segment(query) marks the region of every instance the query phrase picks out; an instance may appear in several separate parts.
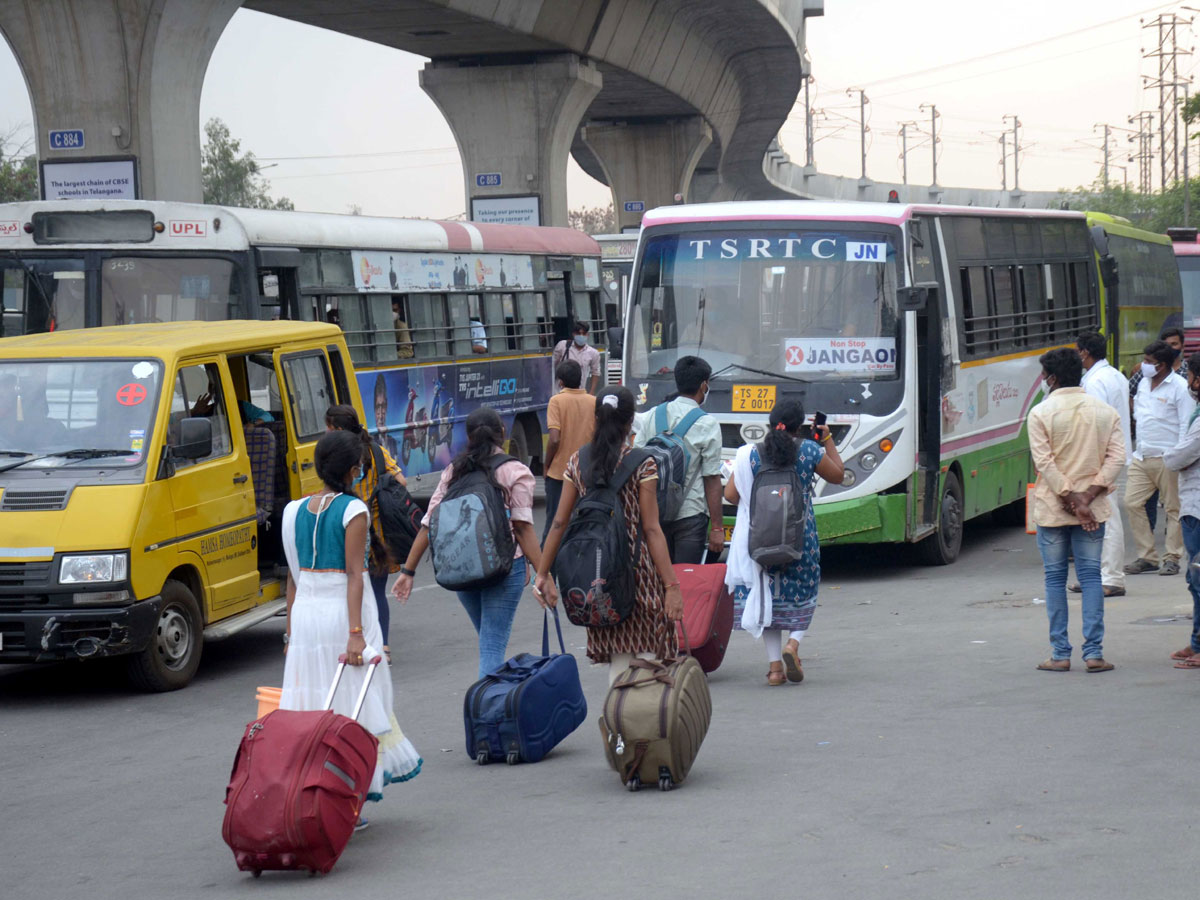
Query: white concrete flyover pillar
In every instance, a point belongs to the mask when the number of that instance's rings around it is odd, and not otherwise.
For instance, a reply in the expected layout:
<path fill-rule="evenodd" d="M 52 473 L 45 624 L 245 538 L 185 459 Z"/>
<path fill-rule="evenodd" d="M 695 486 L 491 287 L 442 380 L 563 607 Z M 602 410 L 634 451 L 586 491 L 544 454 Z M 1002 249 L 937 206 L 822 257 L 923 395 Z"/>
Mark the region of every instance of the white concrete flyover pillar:
<path fill-rule="evenodd" d="M 428 62 L 420 76 L 421 86 L 439 107 L 454 132 L 463 162 L 467 216 L 472 217 L 472 199 L 484 201 L 477 210 L 480 221 L 504 221 L 502 210 L 507 205 L 515 216 L 530 203 L 514 199 L 506 205 L 501 198 L 538 197 L 540 224 L 566 226 L 567 218 L 566 172 L 570 149 L 578 124 L 602 85 L 602 76 L 592 64 L 571 54 L 553 54 L 524 64 L 467 66 L 451 59 Z M 493 212 L 483 216 L 483 205 Z"/>
<path fill-rule="evenodd" d="M 199 104 L 204 77 L 213 48 L 243 0 L 128 0 L 118 3 L 89 0 L 41 0 L 31 3 L 0 3 L 0 30 L 11 46 L 28 83 L 34 111 L 38 156 L 45 161 L 133 156 L 136 160 L 141 198 L 201 201 Z M 50 130 L 83 130 L 83 149 L 50 146 Z"/>
<path fill-rule="evenodd" d="M 689 197 L 691 182 L 697 163 L 712 141 L 712 130 L 700 115 L 667 119 L 639 121 L 616 124 L 590 124 L 582 129 L 581 138 L 597 158 L 612 192 L 618 230 L 639 227 L 644 210 L 674 203 L 677 193 L 686 201 Z"/>

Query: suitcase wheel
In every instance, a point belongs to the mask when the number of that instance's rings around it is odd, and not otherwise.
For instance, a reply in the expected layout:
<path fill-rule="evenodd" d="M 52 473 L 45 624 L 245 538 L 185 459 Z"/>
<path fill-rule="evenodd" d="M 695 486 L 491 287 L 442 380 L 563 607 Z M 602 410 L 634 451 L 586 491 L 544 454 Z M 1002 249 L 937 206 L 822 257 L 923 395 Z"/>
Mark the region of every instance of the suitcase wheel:
<path fill-rule="evenodd" d="M 262 874 L 262 869 L 253 869 L 252 872 L 252 877 L 256 878 L 260 878 Z"/>
<path fill-rule="evenodd" d="M 516 765 L 520 762 L 520 754 L 518 749 L 510 749 L 506 756 L 506 763 L 511 766 Z"/>
<path fill-rule="evenodd" d="M 639 775 L 635 773 L 626 784 L 627 789 L 631 792 L 638 792 L 641 787 L 641 780 Z"/>
<path fill-rule="evenodd" d="M 483 766 L 488 764 L 490 760 L 490 755 L 487 749 L 478 749 L 476 757 L 476 761 L 478 765 Z"/>
<path fill-rule="evenodd" d="M 675 785 L 669 770 L 666 766 L 661 766 L 659 770 L 659 780 L 658 784 L 660 791 L 669 791 L 673 789 Z"/>

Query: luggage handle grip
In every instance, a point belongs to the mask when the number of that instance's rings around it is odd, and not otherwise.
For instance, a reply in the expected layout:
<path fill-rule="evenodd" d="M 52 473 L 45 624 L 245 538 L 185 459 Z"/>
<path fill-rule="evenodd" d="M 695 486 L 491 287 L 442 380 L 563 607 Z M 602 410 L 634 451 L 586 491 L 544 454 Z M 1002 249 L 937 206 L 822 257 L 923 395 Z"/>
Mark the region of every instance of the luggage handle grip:
<path fill-rule="evenodd" d="M 371 683 L 376 670 L 383 659 L 382 655 L 376 655 L 367 665 L 367 673 L 357 698 L 350 718 L 357 720 L 363 706 Z M 333 681 L 323 706 L 324 711 L 332 708 L 333 701 L 345 669 L 348 663 L 346 654 L 341 654 L 339 658 Z"/>
<path fill-rule="evenodd" d="M 549 613 L 553 613 L 554 621 L 561 653 L 566 654 L 565 644 L 561 627 L 561 621 L 559 616 L 557 606 L 550 610 L 544 608 L 542 646 L 542 657 L 550 656 L 548 625 Z"/>

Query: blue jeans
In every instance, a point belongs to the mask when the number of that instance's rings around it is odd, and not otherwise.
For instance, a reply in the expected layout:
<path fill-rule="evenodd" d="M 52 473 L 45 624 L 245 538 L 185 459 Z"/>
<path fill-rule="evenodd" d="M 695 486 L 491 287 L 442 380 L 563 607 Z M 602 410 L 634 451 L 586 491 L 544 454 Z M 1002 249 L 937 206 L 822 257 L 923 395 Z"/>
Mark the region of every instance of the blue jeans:
<path fill-rule="evenodd" d="M 1200 654 L 1200 573 L 1193 569 L 1191 564 L 1196 554 L 1200 552 L 1200 520 L 1189 515 L 1180 517 L 1181 530 L 1187 555 L 1188 566 L 1186 570 L 1188 587 L 1193 599 L 1193 630 L 1191 640 L 1191 648 L 1194 654 Z"/>
<path fill-rule="evenodd" d="M 1088 532 L 1078 525 L 1055 527 L 1037 526 L 1037 543 L 1043 560 L 1045 575 L 1045 597 L 1053 659 L 1070 659 L 1072 649 L 1068 636 L 1068 611 L 1066 591 L 1068 556 L 1073 553 L 1076 573 L 1082 592 L 1083 645 L 1082 652 L 1084 660 L 1102 657 L 1104 599 L 1100 567 L 1104 530 L 1103 522 L 1097 530 Z"/>
<path fill-rule="evenodd" d="M 375 600 L 377 606 L 379 622 L 381 628 L 384 645 L 389 646 L 390 609 L 386 589 L 388 576 L 386 573 L 381 575 L 370 575 L 369 577 Z"/>
<path fill-rule="evenodd" d="M 526 561 L 523 556 L 515 559 L 510 573 L 503 581 L 482 589 L 457 592 L 458 597 L 477 632 L 479 639 L 479 679 L 500 666 L 507 660 L 507 646 L 517 607 L 525 585 Z"/>

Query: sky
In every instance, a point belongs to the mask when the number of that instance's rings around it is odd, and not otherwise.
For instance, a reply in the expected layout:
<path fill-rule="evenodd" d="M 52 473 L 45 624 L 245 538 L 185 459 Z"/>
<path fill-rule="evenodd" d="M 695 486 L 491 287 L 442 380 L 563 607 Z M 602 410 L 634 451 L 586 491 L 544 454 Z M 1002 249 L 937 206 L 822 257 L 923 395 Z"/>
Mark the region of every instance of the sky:
<path fill-rule="evenodd" d="M 808 46 L 814 80 L 809 89 L 817 121 L 816 164 L 822 173 L 860 175 L 859 98 L 846 90 L 863 87 L 869 99 L 867 175 L 880 182 L 901 180 L 899 122 L 916 121 L 920 131 L 910 131 L 909 181 L 927 184 L 931 173 L 928 114 L 920 104 L 937 104 L 939 136 L 938 182 L 946 186 L 1000 187 L 1000 131 L 1011 128 L 1010 114 L 1021 118 L 1020 184 L 1023 189 L 1054 190 L 1092 182 L 1101 168 L 1099 122 L 1127 129 L 1129 116 L 1157 106 L 1157 92 L 1143 90 L 1144 77 L 1157 74 L 1156 61 L 1141 58 L 1158 40 L 1138 22 L 1167 11 L 1194 16 L 1179 4 L 1155 4 L 1147 0 L 1013 0 L 1000 4 L 946 0 L 825 0 L 825 16 L 808 20 Z M 243 9 L 235 15 L 213 53 L 202 94 L 201 121 L 219 116 L 265 166 L 273 194 L 289 196 L 300 210 L 345 212 L 355 205 L 367 214 L 447 218 L 464 212 L 461 162 L 448 124 L 417 83 L 423 57 Z M 26 85 L 8 46 L 0 40 L 0 134 L 31 131 L 32 116 Z M 567 196 L 571 207 L 608 205 L 612 195 L 571 162 Z M 805 150 L 803 94 L 779 137 L 795 163 L 803 163 Z M 1138 177 L 1126 131 L 1112 131 L 1111 178 Z M 1192 50 L 1199 23 L 1179 30 L 1179 46 Z M 1196 55 L 1181 56 L 1180 75 L 1190 77 L 1197 65 Z M 1007 172 L 1011 187 L 1012 157 L 1010 139 Z"/>

